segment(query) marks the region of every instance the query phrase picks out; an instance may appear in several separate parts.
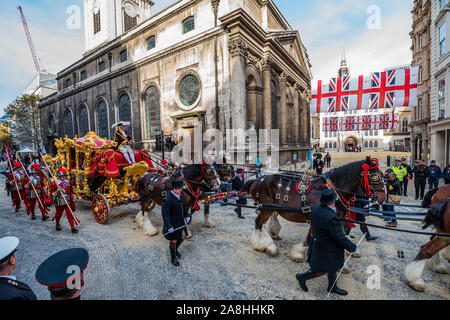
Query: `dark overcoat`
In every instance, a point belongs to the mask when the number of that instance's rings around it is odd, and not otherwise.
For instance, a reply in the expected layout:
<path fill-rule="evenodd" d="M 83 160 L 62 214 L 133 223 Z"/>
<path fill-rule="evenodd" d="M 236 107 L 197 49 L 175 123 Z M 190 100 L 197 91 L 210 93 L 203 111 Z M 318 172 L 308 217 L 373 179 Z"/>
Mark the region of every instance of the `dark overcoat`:
<path fill-rule="evenodd" d="M 244 183 L 241 178 L 236 175 L 232 180 L 232 190 L 239 192 L 241 189 Z M 246 196 L 239 195 L 237 200 L 236 201 L 237 204 L 242 205 L 246 205 L 247 203 L 247 201 Z"/>
<path fill-rule="evenodd" d="M 163 229 L 163 234 L 167 233 L 170 228 L 176 229 L 182 227 L 185 223 L 185 218 L 189 217 L 189 214 L 182 197 L 180 197 L 180 201 L 172 192 L 168 192 L 170 193 L 163 199 L 162 206 L 162 217 L 164 222 Z M 178 230 L 164 236 L 168 240 L 181 240 L 183 239 L 182 235 L 183 231 L 188 234 L 186 227 Z"/>
<path fill-rule="evenodd" d="M 317 272 L 334 273 L 343 267 L 344 261 L 344 248 L 350 252 L 354 252 L 357 248 L 355 244 L 346 238 L 343 232 L 342 224 L 335 212 L 330 208 L 321 204 L 320 204 L 313 207 L 311 218 L 313 232 L 308 252 L 308 261 L 313 272 Z"/>
<path fill-rule="evenodd" d="M 30 288 L 26 284 L 16 280 L 12 280 L 7 278 L 0 277 L 0 300 L 37 300 L 36 296 Z"/>

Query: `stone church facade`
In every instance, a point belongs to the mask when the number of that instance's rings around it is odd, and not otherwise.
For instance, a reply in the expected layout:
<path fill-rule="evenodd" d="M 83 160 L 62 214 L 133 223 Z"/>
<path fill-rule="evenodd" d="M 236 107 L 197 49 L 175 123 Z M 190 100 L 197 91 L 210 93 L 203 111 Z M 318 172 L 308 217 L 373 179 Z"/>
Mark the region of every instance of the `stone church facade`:
<path fill-rule="evenodd" d="M 58 137 L 84 136 L 88 131 L 94 131 L 101 137 L 113 138 L 112 124 L 122 120 L 131 122 L 130 132 L 136 142 L 146 149 L 154 149 L 157 134 L 168 134 L 181 129 L 185 134 L 192 135 L 194 126 L 204 130 L 214 128 L 224 133 L 229 129 L 279 129 L 280 149 L 280 164 L 293 163 L 307 160 L 310 147 L 310 114 L 311 78 L 309 57 L 297 31 L 293 30 L 271 0 L 180 0 L 155 15 L 151 14 L 152 2 L 147 0 L 84 0 L 86 51 L 83 57 L 57 74 L 58 92 L 41 100 L 40 104 L 44 143 L 48 152 L 55 152 L 52 141 Z"/>

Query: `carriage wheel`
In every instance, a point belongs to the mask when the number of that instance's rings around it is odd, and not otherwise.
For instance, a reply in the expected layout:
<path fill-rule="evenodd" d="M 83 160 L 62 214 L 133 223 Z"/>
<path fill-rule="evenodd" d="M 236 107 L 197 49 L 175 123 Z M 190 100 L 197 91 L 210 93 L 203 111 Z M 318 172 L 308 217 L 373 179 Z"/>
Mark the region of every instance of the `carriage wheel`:
<path fill-rule="evenodd" d="M 101 194 L 97 194 L 92 200 L 92 209 L 94 217 L 98 223 L 102 224 L 106 224 L 108 222 L 109 216 L 110 206 L 108 201 L 105 196 Z"/>

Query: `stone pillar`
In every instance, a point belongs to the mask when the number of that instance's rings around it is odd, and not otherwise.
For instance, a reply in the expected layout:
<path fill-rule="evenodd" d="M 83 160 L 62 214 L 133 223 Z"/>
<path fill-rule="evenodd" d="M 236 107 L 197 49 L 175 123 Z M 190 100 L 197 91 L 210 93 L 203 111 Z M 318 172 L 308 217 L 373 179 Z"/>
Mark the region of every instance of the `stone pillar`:
<path fill-rule="evenodd" d="M 271 107 L 272 109 L 271 102 L 271 67 L 269 58 L 265 58 L 262 62 L 263 78 L 263 128 L 268 130 L 272 129 L 272 114 Z"/>
<path fill-rule="evenodd" d="M 232 121 L 233 129 L 246 129 L 246 63 L 247 47 L 244 41 L 240 38 L 237 38 L 230 41 L 228 46 L 231 58 L 231 99 Z"/>
<path fill-rule="evenodd" d="M 308 144 L 310 140 L 310 122 L 308 114 L 307 94 L 304 91 L 301 95 L 301 109 L 300 120 L 301 118 L 300 125 L 300 139 L 302 144 Z"/>
<path fill-rule="evenodd" d="M 278 127 L 280 131 L 280 141 L 281 145 L 285 145 L 287 142 L 287 102 L 286 91 L 287 87 L 286 76 L 284 72 L 283 72 L 279 75 L 280 97 L 280 105 L 279 114 Z"/>
<path fill-rule="evenodd" d="M 298 86 L 299 85 L 295 84 L 289 89 L 291 89 L 293 100 L 293 121 L 292 142 L 297 145 L 300 144 L 300 114 L 299 95 Z"/>

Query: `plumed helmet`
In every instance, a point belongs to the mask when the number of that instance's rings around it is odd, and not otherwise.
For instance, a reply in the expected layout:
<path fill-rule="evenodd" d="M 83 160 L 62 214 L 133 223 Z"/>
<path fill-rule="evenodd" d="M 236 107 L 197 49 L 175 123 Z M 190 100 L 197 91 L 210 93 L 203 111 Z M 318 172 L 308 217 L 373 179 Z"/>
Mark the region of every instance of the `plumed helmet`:
<path fill-rule="evenodd" d="M 67 170 L 64 168 L 59 168 L 57 171 L 57 173 L 58 177 L 65 176 L 67 176 Z"/>

